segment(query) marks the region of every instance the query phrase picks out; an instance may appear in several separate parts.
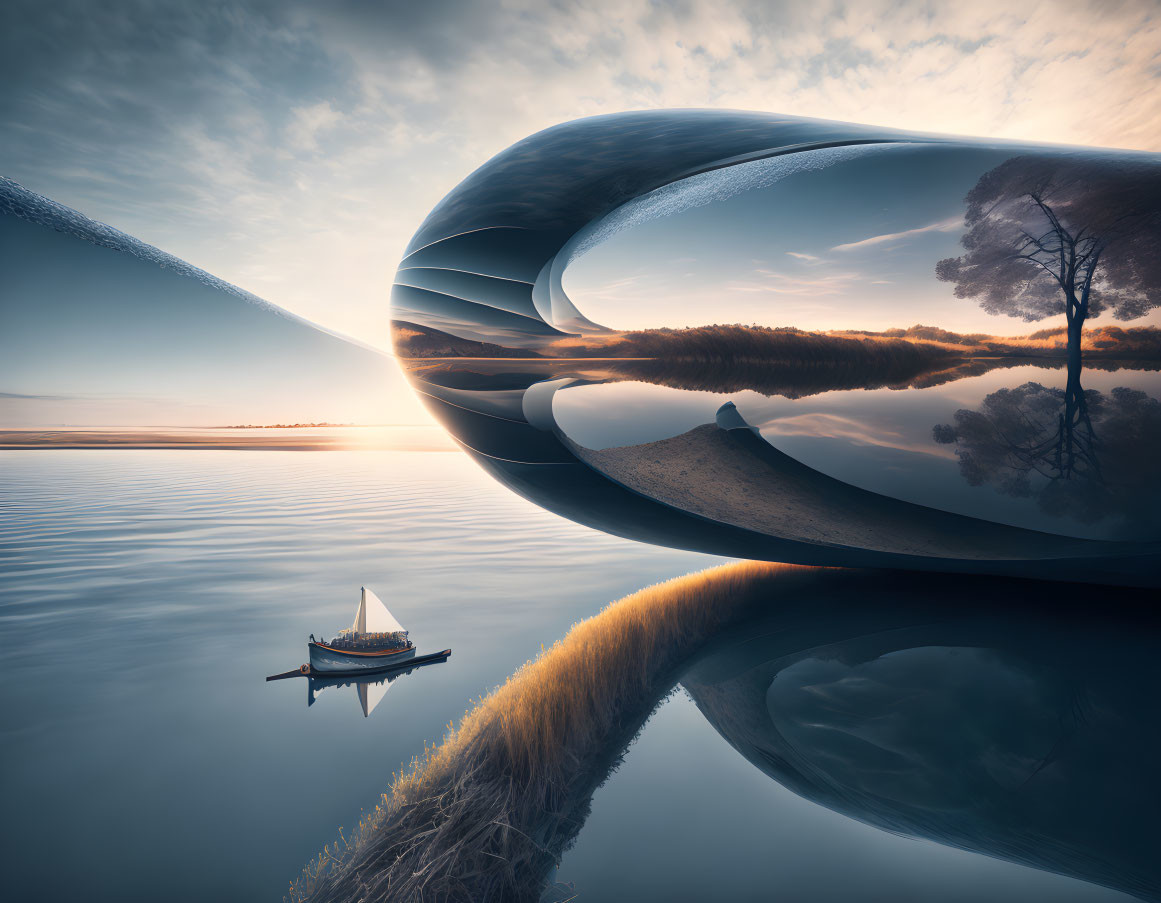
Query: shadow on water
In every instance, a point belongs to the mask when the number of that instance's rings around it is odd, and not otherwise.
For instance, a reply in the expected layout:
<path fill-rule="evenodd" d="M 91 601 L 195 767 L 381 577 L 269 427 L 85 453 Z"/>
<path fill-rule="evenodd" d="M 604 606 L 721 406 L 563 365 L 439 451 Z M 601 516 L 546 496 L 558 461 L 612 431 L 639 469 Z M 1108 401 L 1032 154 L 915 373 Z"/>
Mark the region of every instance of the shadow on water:
<path fill-rule="evenodd" d="M 717 568 L 641 591 L 583 622 L 466 715 L 460 727 L 398 779 L 349 843 L 309 865 L 291 896 L 310 900 L 538 900 L 555 866 L 583 827 L 593 797 L 660 700 L 680 681 L 717 732 L 753 764 L 796 794 L 870 825 L 1115 888 L 1148 900 L 1161 899 L 1161 872 L 1154 854 L 1153 803 L 1161 792 L 1154 764 L 1161 747 L 1161 674 L 1154 598 L 1147 591 L 993 578 L 805 568 L 748 563 Z"/>
<path fill-rule="evenodd" d="M 1161 749 L 1161 672 L 1155 600 L 1142 593 L 1064 584 L 1017 585 L 943 578 L 820 574 L 807 611 L 771 613 L 735 629 L 681 679 L 702 713 L 735 750 L 775 780 L 807 799 L 870 825 L 1092 882 L 1150 900 L 1161 899 L 1161 870 L 1156 855 L 1155 802 L 1161 795 L 1155 762 Z"/>

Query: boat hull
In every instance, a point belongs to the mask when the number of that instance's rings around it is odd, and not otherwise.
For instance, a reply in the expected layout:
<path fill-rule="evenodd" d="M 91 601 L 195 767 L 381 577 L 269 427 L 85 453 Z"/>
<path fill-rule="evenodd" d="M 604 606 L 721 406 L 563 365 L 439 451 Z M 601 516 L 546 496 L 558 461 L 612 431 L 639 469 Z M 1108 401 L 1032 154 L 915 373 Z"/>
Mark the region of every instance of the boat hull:
<path fill-rule="evenodd" d="M 350 652 L 333 648 L 316 643 L 308 643 L 311 673 L 354 673 L 380 670 L 392 667 L 398 663 L 404 663 L 415 656 L 414 646 L 403 649 L 388 650 L 381 652 Z"/>

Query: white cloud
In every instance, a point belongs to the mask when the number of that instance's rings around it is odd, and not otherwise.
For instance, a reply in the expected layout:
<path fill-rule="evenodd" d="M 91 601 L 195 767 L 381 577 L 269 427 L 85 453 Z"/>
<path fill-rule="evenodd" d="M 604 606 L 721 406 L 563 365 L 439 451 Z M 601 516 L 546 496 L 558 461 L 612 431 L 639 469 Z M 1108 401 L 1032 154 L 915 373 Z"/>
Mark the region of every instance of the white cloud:
<path fill-rule="evenodd" d="M 309 106 L 297 107 L 291 110 L 292 120 L 286 130 L 287 137 L 292 146 L 305 151 L 317 151 L 319 136 L 345 120 L 344 115 L 333 108 L 329 101 L 323 101 Z"/>
<path fill-rule="evenodd" d="M 903 231 L 872 236 L 856 241 L 835 246 L 830 250 L 840 252 L 846 252 L 904 240 L 923 234 L 938 232 L 952 232 L 963 228 L 962 218 L 956 217 L 925 226 Z"/>
<path fill-rule="evenodd" d="M 842 295 L 855 286 L 865 282 L 865 277 L 856 272 L 829 273 L 825 275 L 812 278 L 792 275 L 769 269 L 763 268 L 756 270 L 754 279 L 734 280 L 725 283 L 723 288 L 730 292 L 747 293 L 767 293 L 791 295 L 806 295 L 814 297 Z"/>

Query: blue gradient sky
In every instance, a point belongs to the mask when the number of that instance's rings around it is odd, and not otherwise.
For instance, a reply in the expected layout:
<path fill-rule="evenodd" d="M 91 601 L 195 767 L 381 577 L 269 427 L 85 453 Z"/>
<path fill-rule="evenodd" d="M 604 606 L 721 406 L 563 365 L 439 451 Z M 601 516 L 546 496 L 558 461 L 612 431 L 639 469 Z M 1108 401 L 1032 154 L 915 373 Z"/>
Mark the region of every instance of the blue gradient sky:
<path fill-rule="evenodd" d="M 567 292 L 587 315 L 606 326 L 623 329 L 736 322 L 815 329 L 882 329 L 924 324 L 967 333 L 1019 335 L 1064 323 L 1063 315 L 1037 322 L 986 313 L 976 301 L 955 298 L 952 285 L 935 279 L 936 261 L 962 254 L 964 197 L 982 175 L 1019 151 L 1008 146 L 921 147 L 896 145 L 862 148 L 852 157 L 847 149 L 809 152 L 835 162 L 793 173 L 771 184 L 637 225 L 613 235 L 573 262 L 564 279 Z M 1093 324 L 1158 325 L 1161 313 L 1155 312 L 1125 324 L 1105 314 Z M 729 169 L 709 174 L 725 182 L 732 178 Z"/>
<path fill-rule="evenodd" d="M 737 322 L 816 329 L 897 327 L 922 322 L 972 332 L 1028 332 L 1026 323 L 986 315 L 973 302 L 954 299 L 951 287 L 934 280 L 934 262 L 957 253 L 962 227 L 963 197 L 980 175 L 1010 155 L 1010 151 L 896 147 L 868 149 L 858 156 L 818 169 L 795 173 L 768 187 L 752 190 L 621 232 L 573 263 L 566 277 L 566 289 L 588 315 L 616 329 Z"/>

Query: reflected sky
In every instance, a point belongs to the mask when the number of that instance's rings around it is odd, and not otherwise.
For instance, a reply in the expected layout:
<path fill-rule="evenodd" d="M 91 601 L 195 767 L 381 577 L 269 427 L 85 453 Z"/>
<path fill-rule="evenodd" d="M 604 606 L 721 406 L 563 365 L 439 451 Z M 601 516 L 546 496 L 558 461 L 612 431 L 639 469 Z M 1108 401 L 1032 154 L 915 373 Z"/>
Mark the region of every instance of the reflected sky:
<path fill-rule="evenodd" d="M 0 451 L 0 559 L 0 629 L 12 642 L 0 665 L 4 765 L 0 779 L 6 814 L 0 832 L 8 856 L 22 865 L 7 879 L 9 900 L 75 899 L 146 901 L 214 899 L 226 884 L 238 899 L 277 899 L 305 863 L 375 803 L 395 772 L 462 715 L 467 705 L 612 597 L 715 562 L 714 558 L 625 542 L 554 517 L 489 481 L 458 452 Z M 306 680 L 263 681 L 306 661 L 306 638 L 348 626 L 360 583 L 376 590 L 408 627 L 421 653 L 454 649 L 447 662 L 399 678 L 367 719 L 352 687 L 323 689 L 308 709 Z"/>
<path fill-rule="evenodd" d="M 1157 531 L 1152 471 L 1134 448 L 1152 447 L 1161 417 L 1151 416 L 1130 427 L 1124 417 L 1104 425 L 1110 464 L 1109 485 L 1091 484 L 1103 501 L 1096 517 L 1076 517 L 1038 491 L 1017 494 L 970 479 L 961 446 L 951 447 L 936 436 L 948 421 L 1021 383 L 1059 385 L 1069 377 L 1060 367 L 971 367 L 907 379 L 891 388 L 826 390 L 835 383 L 858 387 L 866 371 L 822 367 L 773 369 L 778 378 L 758 392 L 744 386 L 766 383 L 762 366 L 731 371 L 729 392 L 718 390 L 720 372 L 655 361 L 437 359 L 410 362 L 410 378 L 434 415 L 482 467 L 515 492 L 569 519 L 627 538 L 730 556 L 840 566 L 888 566 L 1155 583 Z M 1158 408 L 1156 371 L 1094 369 L 1093 396 L 1135 391 L 1151 410 Z"/>
<path fill-rule="evenodd" d="M 6 759 L 0 782 L 10 816 L 1 828 L 6 849 L 25 866 L 9 877 L 14 899 L 69 898 L 82 881 L 91 900 L 155 900 L 161 886 L 170 900 L 203 899 L 218 893 L 224 880 L 245 898 L 276 896 L 304 862 L 376 801 L 394 771 L 434 740 L 467 706 L 608 601 L 655 582 L 717 563 L 714 558 L 624 541 L 552 516 L 488 481 L 465 455 L 390 452 L 67 451 L 1 453 L 0 486 L 9 509 L 0 534 L 0 623 L 15 642 L 0 665 Z M 683 696 L 665 704 L 595 799 L 593 813 L 557 875 L 592 899 L 688 893 L 767 898 L 772 889 L 821 903 L 943 897 L 958 903 L 1049 899 L 1079 903 L 1112 903 L 1125 897 L 1071 879 L 891 835 L 793 795 L 738 755 Z M 378 590 L 407 624 L 421 650 L 454 648 L 449 661 L 399 678 L 366 719 L 352 687 L 323 689 L 308 709 L 305 680 L 263 681 L 303 661 L 305 637 L 349 623 L 351 594 L 361 581 Z M 837 621 L 815 610 L 828 631 Z"/>
<path fill-rule="evenodd" d="M 565 278 L 565 289 L 588 316 L 615 329 L 635 329 L 737 322 L 820 330 L 859 328 L 877 330 L 925 323 L 958 332 L 1021 336 L 1036 328 L 1009 317 L 988 314 L 970 300 L 956 299 L 952 286 L 935 280 L 934 261 L 962 253 L 964 198 L 981 175 L 1012 155 L 1009 148 L 919 146 L 892 144 L 843 157 L 834 151 L 809 152 L 823 160 L 766 184 L 743 185 L 745 190 L 706 192 L 689 207 L 652 205 L 653 217 L 626 215 L 632 228 L 596 230 L 603 239 L 571 263 Z M 1155 313 L 1133 325 L 1157 324 L 1161 318 Z M 607 219 L 624 217 L 623 208 Z"/>

